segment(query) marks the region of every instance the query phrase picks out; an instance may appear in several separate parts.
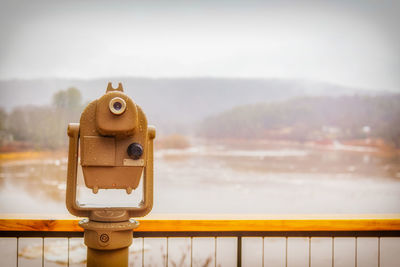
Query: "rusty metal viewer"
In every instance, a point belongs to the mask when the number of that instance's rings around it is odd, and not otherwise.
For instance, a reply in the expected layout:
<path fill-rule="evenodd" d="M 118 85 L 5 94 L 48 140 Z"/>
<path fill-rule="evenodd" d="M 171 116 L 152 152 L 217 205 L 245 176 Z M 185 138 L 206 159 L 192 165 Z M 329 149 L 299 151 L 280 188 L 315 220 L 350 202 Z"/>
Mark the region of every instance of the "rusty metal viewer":
<path fill-rule="evenodd" d="M 123 91 L 121 82 L 115 90 L 110 82 L 105 94 L 98 99 L 90 102 L 81 115 L 80 123 L 70 123 L 68 127 L 69 145 L 66 203 L 69 213 L 79 217 L 88 217 L 79 223 L 84 229 L 84 235 L 85 243 L 88 247 L 87 260 L 87 266 L 128 266 L 128 248 L 132 242 L 132 230 L 138 226 L 138 222 L 129 218 L 145 216 L 151 211 L 153 203 L 153 141 L 155 137 L 155 128 L 147 125 L 147 119 L 141 108 L 132 101 Z M 126 207 L 94 207 L 80 206 L 76 200 L 77 184 L 78 152 L 80 152 L 80 162 L 86 186 L 95 194 L 102 189 L 125 189 L 128 195 L 137 188 L 143 173 L 143 199 L 138 206 Z"/>

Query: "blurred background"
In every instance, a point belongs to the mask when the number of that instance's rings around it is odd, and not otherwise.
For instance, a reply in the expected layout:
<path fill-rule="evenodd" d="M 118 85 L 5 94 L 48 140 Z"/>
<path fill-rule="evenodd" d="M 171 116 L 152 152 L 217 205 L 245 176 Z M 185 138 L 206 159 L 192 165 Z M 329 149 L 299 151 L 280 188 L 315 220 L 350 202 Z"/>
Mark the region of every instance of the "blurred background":
<path fill-rule="evenodd" d="M 0 10 L 0 213 L 68 213 L 64 205 L 67 156 L 67 123 L 78 121 L 84 107 L 105 92 L 108 81 L 122 82 L 126 93 L 146 112 L 149 123 L 157 127 L 155 162 L 155 204 L 152 213 L 400 213 L 400 34 L 398 30 L 400 5 L 397 1 L 169 1 L 1 1 Z"/>

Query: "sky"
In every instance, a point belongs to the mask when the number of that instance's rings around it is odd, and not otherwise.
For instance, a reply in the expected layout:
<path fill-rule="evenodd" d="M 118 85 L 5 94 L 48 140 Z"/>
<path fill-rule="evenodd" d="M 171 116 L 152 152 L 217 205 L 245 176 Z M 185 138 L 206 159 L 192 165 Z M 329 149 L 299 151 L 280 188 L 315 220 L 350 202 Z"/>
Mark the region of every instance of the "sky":
<path fill-rule="evenodd" d="M 2 0 L 0 4 L 0 79 L 76 78 L 83 79 L 125 76 L 157 78 L 172 77 L 201 77 L 297 79 L 332 83 L 364 89 L 400 91 L 400 5 L 400 1 L 345 0 L 325 1 L 241 1 L 237 0 L 225 1 L 180 1 L 174 0 L 156 1 L 17 1 Z"/>

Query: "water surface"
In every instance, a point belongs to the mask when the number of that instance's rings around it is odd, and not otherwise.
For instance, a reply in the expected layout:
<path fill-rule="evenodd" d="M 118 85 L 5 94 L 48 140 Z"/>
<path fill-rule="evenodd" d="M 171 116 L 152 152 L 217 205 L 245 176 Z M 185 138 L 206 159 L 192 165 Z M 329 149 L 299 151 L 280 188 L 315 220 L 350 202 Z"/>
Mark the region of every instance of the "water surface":
<path fill-rule="evenodd" d="M 303 213 L 400 213 L 400 161 L 398 156 L 389 156 L 370 149 L 353 149 L 349 147 L 324 148 L 306 145 L 290 144 L 252 143 L 220 142 L 211 144 L 200 141 L 186 150 L 157 150 L 155 154 L 155 203 L 152 213 L 268 213 L 272 214 Z M 0 167 L 0 213 L 26 213 L 57 214 L 68 213 L 65 207 L 65 186 L 67 167 L 66 155 L 56 154 L 45 159 L 28 159 L 13 161 L 2 161 Z M 112 202 L 116 205 L 137 203 L 141 197 L 140 189 L 129 197 L 123 190 L 100 190 L 99 195 L 94 195 L 81 183 L 79 201 L 97 204 Z"/>

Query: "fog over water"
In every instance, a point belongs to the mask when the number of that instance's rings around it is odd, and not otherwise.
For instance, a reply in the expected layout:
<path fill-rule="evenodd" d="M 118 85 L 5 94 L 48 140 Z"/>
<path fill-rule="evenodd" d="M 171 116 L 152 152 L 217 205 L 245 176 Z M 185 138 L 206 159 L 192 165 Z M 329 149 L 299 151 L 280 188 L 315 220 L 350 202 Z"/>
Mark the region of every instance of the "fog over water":
<path fill-rule="evenodd" d="M 313 213 L 400 213 L 400 163 L 398 158 L 382 157 L 370 151 L 348 151 L 316 148 L 311 146 L 287 145 L 259 145 L 258 150 L 250 146 L 222 144 L 199 144 L 183 150 L 157 150 L 155 156 L 155 203 L 152 213 L 262 213 L 266 214 Z M 48 159 L 6 162 L 1 164 L 0 191 L 0 213 L 67 213 L 65 206 L 66 157 L 61 156 Z M 79 199 L 81 203 L 118 205 L 138 203 L 141 197 L 140 188 L 133 195 L 128 195 L 122 190 L 100 190 L 99 195 L 92 195 L 91 191 L 81 186 Z"/>

